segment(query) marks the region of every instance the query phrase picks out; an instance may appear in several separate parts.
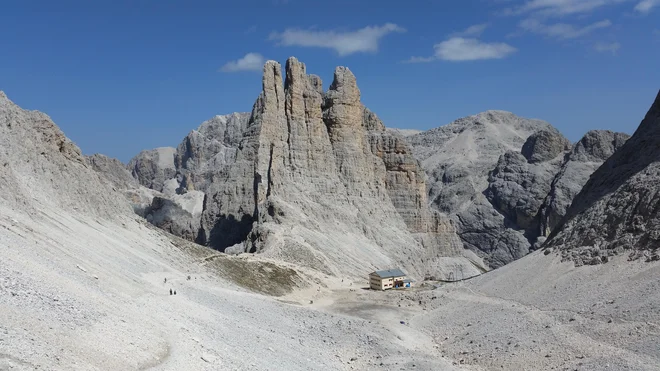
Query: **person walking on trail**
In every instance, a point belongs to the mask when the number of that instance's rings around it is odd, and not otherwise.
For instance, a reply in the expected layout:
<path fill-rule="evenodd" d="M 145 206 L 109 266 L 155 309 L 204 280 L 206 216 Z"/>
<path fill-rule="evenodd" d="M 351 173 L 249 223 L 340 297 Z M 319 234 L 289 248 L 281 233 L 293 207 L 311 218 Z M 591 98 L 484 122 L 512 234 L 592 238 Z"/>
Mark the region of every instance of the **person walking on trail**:
<path fill-rule="evenodd" d="M 171 296 L 173 294 L 173 290 L 170 288 L 169 292 Z"/>
<path fill-rule="evenodd" d="M 176 290 L 174 290 L 174 295 L 176 295 Z"/>

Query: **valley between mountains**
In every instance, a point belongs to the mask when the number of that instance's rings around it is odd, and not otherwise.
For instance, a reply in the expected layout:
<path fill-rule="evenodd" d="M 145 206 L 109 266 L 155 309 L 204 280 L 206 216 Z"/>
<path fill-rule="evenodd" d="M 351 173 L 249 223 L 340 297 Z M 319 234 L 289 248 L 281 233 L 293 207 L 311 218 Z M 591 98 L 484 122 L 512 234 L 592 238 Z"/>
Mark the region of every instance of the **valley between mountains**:
<path fill-rule="evenodd" d="M 363 104 L 357 78 L 349 68 L 337 67 L 327 90 L 318 76 L 308 74 L 305 64 L 292 57 L 284 65 L 270 60 L 264 65 L 261 89 L 251 112 L 215 116 L 191 131 L 177 146 L 143 150 L 127 164 L 100 154 L 86 156 L 45 113 L 22 109 L 0 91 L 0 370 L 412 370 L 660 370 L 660 93 L 633 135 L 594 129 L 573 144 L 549 123 L 496 110 L 479 113 L 427 131 L 392 129 Z M 369 290 L 369 272 L 400 267 L 416 282 L 410 290 Z"/>

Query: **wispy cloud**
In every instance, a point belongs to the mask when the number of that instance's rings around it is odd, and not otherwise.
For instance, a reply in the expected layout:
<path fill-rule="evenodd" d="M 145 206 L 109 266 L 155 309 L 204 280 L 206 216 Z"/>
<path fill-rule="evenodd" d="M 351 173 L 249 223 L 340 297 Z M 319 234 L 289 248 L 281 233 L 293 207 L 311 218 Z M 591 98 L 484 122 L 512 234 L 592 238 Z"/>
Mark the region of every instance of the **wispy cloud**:
<path fill-rule="evenodd" d="M 607 43 L 599 42 L 595 44 L 594 45 L 594 50 L 601 53 L 605 52 L 609 52 L 615 55 L 621 47 L 621 44 L 617 42 Z"/>
<path fill-rule="evenodd" d="M 564 23 L 548 24 L 543 23 L 537 19 L 530 18 L 524 20 L 519 23 L 519 26 L 522 30 L 547 36 L 560 39 L 573 39 L 581 37 L 591 33 L 596 30 L 609 27 L 613 24 L 610 20 L 605 20 L 582 27 L 577 27 L 573 25 Z"/>
<path fill-rule="evenodd" d="M 248 53 L 243 57 L 237 60 L 228 62 L 220 68 L 220 71 L 225 72 L 253 71 L 258 71 L 262 70 L 265 61 L 264 57 L 260 54 L 256 53 Z"/>
<path fill-rule="evenodd" d="M 419 63 L 430 62 L 436 60 L 441 60 L 457 62 L 496 59 L 503 59 L 517 51 L 517 49 L 505 43 L 488 43 L 472 38 L 453 37 L 449 39 L 434 45 L 434 55 L 430 57 L 413 57 L 406 61 L 408 63 Z"/>
<path fill-rule="evenodd" d="M 647 14 L 651 12 L 653 8 L 660 5 L 660 0 L 642 0 L 635 6 L 634 10 L 638 12 L 643 14 Z"/>
<path fill-rule="evenodd" d="M 379 43 L 382 38 L 389 34 L 405 32 L 405 29 L 395 24 L 388 23 L 381 26 L 368 26 L 358 30 L 350 31 L 343 31 L 331 30 L 327 31 L 292 29 L 287 29 L 282 32 L 274 32 L 270 34 L 269 40 L 276 41 L 277 45 L 286 46 L 317 47 L 332 49 L 336 51 L 340 56 L 345 56 L 356 53 L 363 52 L 374 52 L 378 51 Z"/>
<path fill-rule="evenodd" d="M 605 6 L 617 4 L 625 2 L 630 0 L 527 0 L 521 6 L 506 9 L 505 13 L 515 15 L 530 13 L 540 16 L 560 16 L 589 13 L 597 9 Z M 646 1 L 657 1 L 655 0 L 643 0 Z"/>
<path fill-rule="evenodd" d="M 489 24 L 485 23 L 483 24 L 479 24 L 468 27 L 466 30 L 459 32 L 452 33 L 450 36 L 453 37 L 477 37 L 481 35 L 485 30 L 488 26 L 488 25 Z"/>

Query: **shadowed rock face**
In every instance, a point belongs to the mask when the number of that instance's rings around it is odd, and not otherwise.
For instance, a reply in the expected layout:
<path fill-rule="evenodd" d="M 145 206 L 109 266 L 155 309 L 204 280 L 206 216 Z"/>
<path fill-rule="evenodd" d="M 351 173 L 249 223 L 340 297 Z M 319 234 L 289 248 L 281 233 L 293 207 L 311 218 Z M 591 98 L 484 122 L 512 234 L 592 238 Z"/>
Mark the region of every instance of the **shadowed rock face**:
<path fill-rule="evenodd" d="M 539 222 L 540 234 L 547 237 L 559 223 L 573 200 L 588 180 L 590 175 L 608 158 L 626 142 L 630 136 L 624 133 L 617 133 L 606 130 L 594 130 L 588 132 L 582 139 L 575 144 L 553 181 L 550 192 L 544 201 Z"/>
<path fill-rule="evenodd" d="M 562 165 L 566 151 L 570 149 L 570 142 L 557 131 L 542 130 L 533 134 L 527 139 L 520 152 L 510 151 L 501 156 L 495 168 L 489 175 L 489 185 L 485 193 L 486 197 L 495 208 L 517 229 L 523 231 L 531 246 L 540 234 L 540 210 L 544 200 L 551 190 L 552 182 Z"/>
<path fill-rule="evenodd" d="M 553 232 L 543 247 L 559 249 L 564 260 L 573 260 L 577 265 L 588 264 L 597 264 L 608 261 L 608 257 L 616 254 L 627 253 L 631 259 L 642 258 L 649 260 L 659 259 L 658 250 L 660 243 L 660 92 L 655 101 L 633 136 L 600 166 L 575 198 L 562 222 Z M 609 146 L 596 146 L 594 151 L 579 150 L 579 156 L 602 158 L 619 143 L 619 138 Z"/>

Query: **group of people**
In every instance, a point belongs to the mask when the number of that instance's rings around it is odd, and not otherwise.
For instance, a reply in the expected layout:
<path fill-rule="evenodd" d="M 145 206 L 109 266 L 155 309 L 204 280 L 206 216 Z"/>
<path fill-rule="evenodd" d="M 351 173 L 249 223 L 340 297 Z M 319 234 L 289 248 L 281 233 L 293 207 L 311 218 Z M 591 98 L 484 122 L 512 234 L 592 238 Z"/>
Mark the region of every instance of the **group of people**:
<path fill-rule="evenodd" d="M 171 287 L 169 291 L 170 295 L 176 295 L 176 290 L 173 290 Z M 191 280 L 191 276 L 189 274 L 187 277 L 187 280 Z M 164 278 L 164 284 L 168 283 L 167 282 L 167 278 Z M 196 280 L 196 277 L 195 278 Z"/>
<path fill-rule="evenodd" d="M 176 295 L 176 290 L 173 290 L 171 287 L 169 290 L 169 294 L 172 295 Z M 167 282 L 167 278 L 164 278 L 164 284 L 168 283 Z"/>

